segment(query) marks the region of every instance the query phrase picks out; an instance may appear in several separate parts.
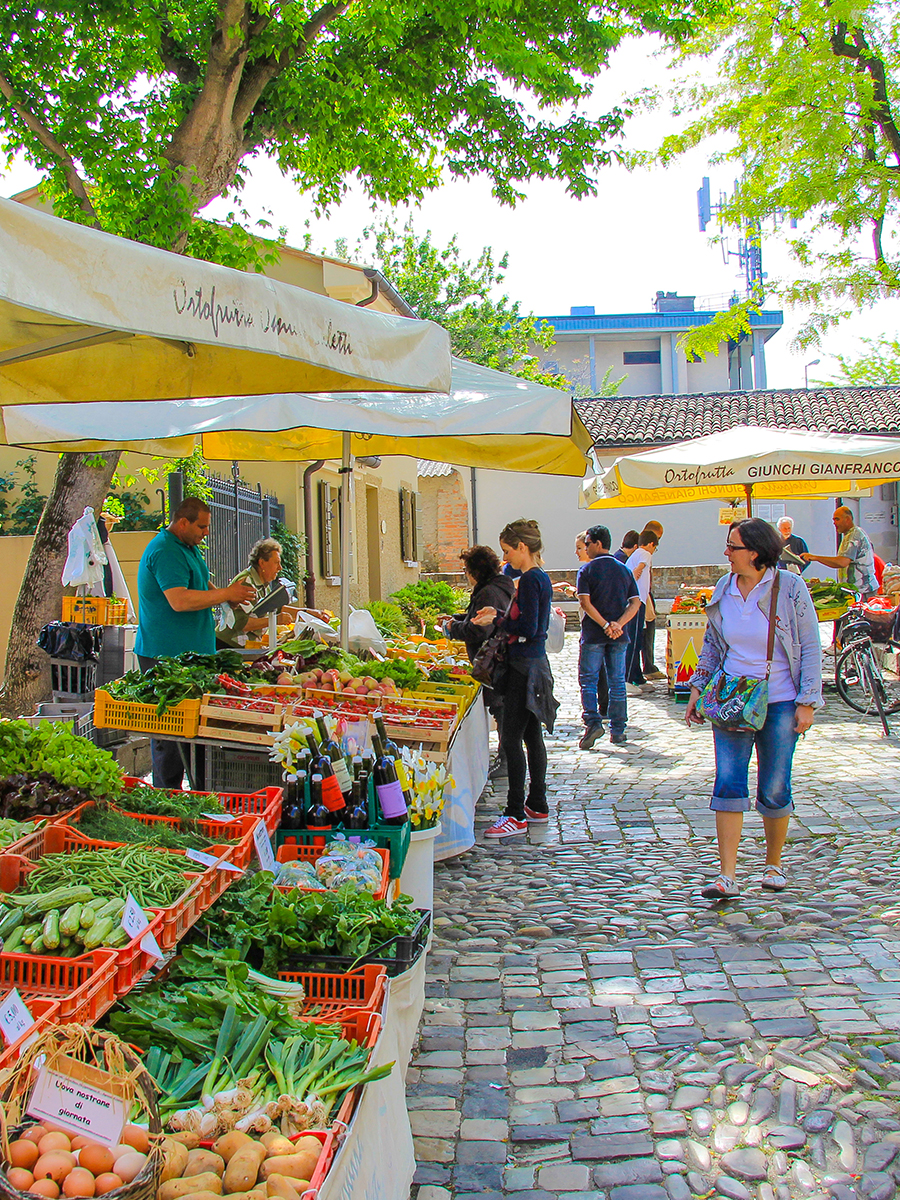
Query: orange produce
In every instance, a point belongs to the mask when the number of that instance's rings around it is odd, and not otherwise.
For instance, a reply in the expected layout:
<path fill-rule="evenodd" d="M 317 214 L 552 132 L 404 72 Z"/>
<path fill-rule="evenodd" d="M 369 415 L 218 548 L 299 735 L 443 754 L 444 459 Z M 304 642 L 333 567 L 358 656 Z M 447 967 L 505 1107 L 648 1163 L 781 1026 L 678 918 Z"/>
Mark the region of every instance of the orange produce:
<path fill-rule="evenodd" d="M 29 1190 L 34 1182 L 34 1178 L 31 1172 L 26 1169 L 17 1167 L 13 1167 L 8 1170 L 7 1177 L 11 1186 L 19 1191 L 24 1191 Z"/>
<path fill-rule="evenodd" d="M 46 1198 L 46 1200 L 58 1200 L 60 1194 L 60 1190 L 57 1184 L 51 1179 L 41 1179 L 35 1181 L 29 1189 L 30 1192 Z"/>
<path fill-rule="evenodd" d="M 76 1166 L 65 1178 L 62 1185 L 62 1192 L 65 1197 L 93 1197 L 95 1193 L 95 1177 L 89 1170 Z"/>
<path fill-rule="evenodd" d="M 107 1193 L 123 1186 L 124 1181 L 118 1174 L 106 1172 L 97 1177 L 95 1181 L 95 1194 L 99 1196 Z"/>
<path fill-rule="evenodd" d="M 75 1165 L 75 1157 L 71 1153 L 60 1150 L 52 1150 L 42 1154 L 35 1164 L 33 1172 L 36 1180 L 45 1179 L 51 1179 L 57 1183 L 62 1181 Z"/>
<path fill-rule="evenodd" d="M 40 1152 L 35 1142 L 23 1137 L 10 1143 L 10 1161 L 13 1167 L 30 1170 L 38 1160 Z"/>
<path fill-rule="evenodd" d="M 72 1148 L 70 1139 L 65 1133 L 57 1132 L 48 1132 L 42 1137 L 38 1143 L 38 1148 L 42 1156 L 51 1151 L 61 1151 L 70 1152 Z"/>
<path fill-rule="evenodd" d="M 33 1126 L 23 1134 L 23 1138 L 34 1141 L 36 1145 L 44 1135 L 49 1132 L 48 1127 L 38 1124 Z"/>
<path fill-rule="evenodd" d="M 115 1163 L 114 1155 L 109 1149 L 91 1141 L 81 1149 L 79 1156 L 79 1165 L 90 1171 L 95 1177 L 112 1171 Z"/>
<path fill-rule="evenodd" d="M 150 1146 L 149 1135 L 147 1129 L 141 1126 L 133 1124 L 127 1124 L 124 1128 L 121 1137 L 122 1142 L 132 1147 L 140 1153 L 145 1154 L 149 1153 Z"/>

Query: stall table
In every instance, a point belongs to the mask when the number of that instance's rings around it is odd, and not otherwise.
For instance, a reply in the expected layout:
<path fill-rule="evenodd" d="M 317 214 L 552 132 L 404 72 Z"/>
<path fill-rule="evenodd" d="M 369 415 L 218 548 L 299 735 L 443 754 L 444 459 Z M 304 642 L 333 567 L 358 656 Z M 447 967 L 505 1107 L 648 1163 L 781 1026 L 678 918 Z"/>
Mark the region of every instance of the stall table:
<path fill-rule="evenodd" d="M 435 841 L 434 854 L 436 862 L 457 856 L 472 848 L 475 843 L 474 818 L 476 804 L 487 782 L 489 765 L 488 714 L 480 691 L 460 723 L 451 742 L 447 759 L 447 770 L 456 783 L 448 796 L 441 817 L 441 832 Z"/>

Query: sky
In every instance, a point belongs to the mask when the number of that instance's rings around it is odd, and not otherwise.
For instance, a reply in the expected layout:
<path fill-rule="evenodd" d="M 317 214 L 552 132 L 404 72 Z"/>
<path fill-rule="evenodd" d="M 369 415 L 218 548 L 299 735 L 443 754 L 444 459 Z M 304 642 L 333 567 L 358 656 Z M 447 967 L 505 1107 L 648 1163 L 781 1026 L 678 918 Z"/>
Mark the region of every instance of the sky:
<path fill-rule="evenodd" d="M 567 196 L 563 184 L 540 182 L 525 184 L 526 198 L 512 210 L 495 201 L 486 180 L 450 181 L 411 210 L 417 231 L 431 230 L 438 245 L 456 235 L 465 257 L 476 256 L 485 245 L 510 256 L 504 290 L 526 310 L 542 316 L 567 315 L 573 305 L 593 305 L 597 313 L 648 312 L 658 289 L 700 297 L 725 296 L 742 285 L 742 274 L 735 258 L 723 263 L 722 249 L 698 228 L 696 192 L 704 175 L 710 176 L 713 197 L 732 188 L 734 171 L 708 167 L 707 152 L 702 147 L 686 155 L 673 167 L 631 172 L 612 166 L 600 173 L 598 196 L 579 200 Z M 337 237 L 353 242 L 375 215 L 360 190 L 352 191 L 327 219 L 315 220 L 309 203 L 269 160 L 254 161 L 242 201 L 253 217 L 270 215 L 275 227 L 286 226 L 288 243 L 300 246 L 309 229 L 314 252 L 333 248 Z M 829 332 L 821 348 L 798 350 L 790 343 L 802 320 L 802 312 L 785 310 L 785 327 L 766 344 L 769 388 L 804 386 L 804 366 L 819 358 L 820 365 L 807 367 L 810 381 L 829 378 L 838 369 L 834 354 L 856 355 L 863 349 L 859 339 L 887 333 L 895 337 L 900 319 L 900 300 L 883 301 Z M 665 68 L 647 41 L 620 48 L 597 89 L 595 101 L 599 112 L 637 88 L 666 81 Z M 627 127 L 628 145 L 649 149 L 675 127 L 664 108 L 635 118 Z M 773 278 L 790 271 L 789 258 L 777 230 L 763 231 L 763 268 Z M 0 177 L 0 189 L 6 196 L 37 183 L 36 174 L 22 162 Z M 223 202 L 206 210 L 213 216 L 233 207 Z M 403 221 L 409 210 L 400 208 L 395 214 Z M 736 234 L 730 248 L 737 250 Z"/>

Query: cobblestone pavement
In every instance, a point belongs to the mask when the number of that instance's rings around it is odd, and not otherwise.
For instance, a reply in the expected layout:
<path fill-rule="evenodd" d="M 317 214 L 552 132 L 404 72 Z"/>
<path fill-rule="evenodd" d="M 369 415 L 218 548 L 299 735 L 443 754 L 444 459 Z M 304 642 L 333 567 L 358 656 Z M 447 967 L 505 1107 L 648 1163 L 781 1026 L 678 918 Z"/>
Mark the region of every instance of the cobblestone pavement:
<path fill-rule="evenodd" d="M 830 692 L 827 709 L 798 748 L 793 781 L 798 810 L 786 855 L 790 888 L 779 896 L 758 889 L 762 841 L 759 817 L 749 816 L 739 864 L 740 900 L 717 906 L 697 898 L 698 887 L 717 867 L 709 797 L 714 761 L 709 731 L 689 732 L 661 683 L 653 695 L 629 700 L 629 744 L 581 752 L 575 638 L 569 635 L 565 651 L 552 660 L 562 707 L 555 735 L 550 740 L 551 825 L 499 844 L 483 842 L 481 832 L 502 807 L 505 788 L 488 788 L 479 805 L 479 844 L 465 856 L 435 866 L 435 928 L 419 1048 L 408 1075 L 408 1100 L 419 1166 L 413 1191 L 418 1200 L 515 1197 L 521 1200 L 686 1200 L 696 1196 L 739 1200 L 891 1200 L 900 1181 L 900 757 L 875 721 L 857 717 Z"/>

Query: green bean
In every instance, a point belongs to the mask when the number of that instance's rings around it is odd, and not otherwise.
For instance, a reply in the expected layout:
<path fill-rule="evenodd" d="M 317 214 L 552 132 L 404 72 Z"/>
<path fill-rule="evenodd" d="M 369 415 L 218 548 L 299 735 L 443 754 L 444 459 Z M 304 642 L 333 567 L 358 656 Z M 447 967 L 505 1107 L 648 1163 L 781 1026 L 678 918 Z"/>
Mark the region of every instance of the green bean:
<path fill-rule="evenodd" d="M 150 849 L 136 845 L 115 849 L 82 850 L 66 854 L 51 854 L 42 858 L 34 871 L 29 874 L 26 887 L 28 892 L 42 893 L 58 887 L 82 882 L 90 887 L 95 896 L 113 898 L 130 891 L 141 907 L 165 907 L 171 905 L 184 891 L 188 883 L 183 874 L 194 866 L 180 854 Z"/>

